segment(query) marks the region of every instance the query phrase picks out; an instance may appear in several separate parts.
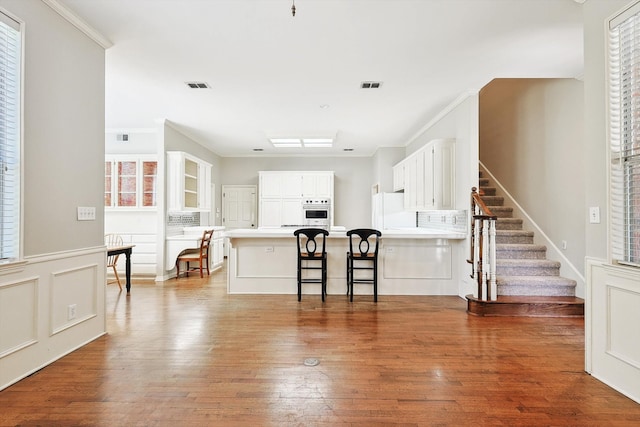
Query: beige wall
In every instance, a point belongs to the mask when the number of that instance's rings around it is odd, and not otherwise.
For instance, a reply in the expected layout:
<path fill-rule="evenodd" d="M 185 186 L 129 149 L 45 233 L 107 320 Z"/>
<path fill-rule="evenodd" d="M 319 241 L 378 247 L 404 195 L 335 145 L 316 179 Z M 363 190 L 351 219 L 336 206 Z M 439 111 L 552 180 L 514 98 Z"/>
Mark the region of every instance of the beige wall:
<path fill-rule="evenodd" d="M 26 22 L 24 45 L 23 158 L 23 252 L 27 256 L 103 245 L 104 139 L 105 97 L 104 92 L 105 50 L 80 32 L 39 0 L 1 0 L 0 6 Z M 77 206 L 96 206 L 96 221 L 77 221 Z"/>
<path fill-rule="evenodd" d="M 563 251 L 565 257 L 584 275 L 583 263 L 585 252 L 585 183 L 583 132 L 583 82 L 573 79 L 496 79 L 482 89 L 480 96 L 480 159 L 523 209 L 558 248 L 562 248 L 562 241 L 567 241 L 567 249 Z M 549 258 L 555 258 L 548 252 Z"/>
<path fill-rule="evenodd" d="M 607 102 L 606 91 L 606 79 L 605 20 L 626 6 L 632 3 L 628 0 L 589 0 L 583 5 L 584 17 L 584 43 L 585 47 L 584 70 L 584 114 L 585 120 L 583 149 L 584 153 L 583 173 L 585 178 L 584 186 L 585 190 L 585 198 L 584 211 L 587 212 L 589 206 L 599 206 L 601 213 L 601 224 L 591 224 L 587 223 L 585 235 L 585 255 L 606 260 L 608 252 L 607 242 L 608 206 L 608 183 L 606 158 L 607 152 L 606 109 Z"/>

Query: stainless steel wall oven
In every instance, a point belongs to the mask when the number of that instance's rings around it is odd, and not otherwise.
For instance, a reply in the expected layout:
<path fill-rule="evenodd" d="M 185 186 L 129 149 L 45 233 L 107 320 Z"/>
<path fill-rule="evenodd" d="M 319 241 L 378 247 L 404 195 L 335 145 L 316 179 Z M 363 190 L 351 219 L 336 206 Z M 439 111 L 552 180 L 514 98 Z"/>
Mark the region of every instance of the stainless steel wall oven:
<path fill-rule="evenodd" d="M 329 229 L 331 222 L 331 201 L 328 199 L 305 199 L 302 204 L 303 214 L 303 224 L 305 227 L 324 228 Z"/>

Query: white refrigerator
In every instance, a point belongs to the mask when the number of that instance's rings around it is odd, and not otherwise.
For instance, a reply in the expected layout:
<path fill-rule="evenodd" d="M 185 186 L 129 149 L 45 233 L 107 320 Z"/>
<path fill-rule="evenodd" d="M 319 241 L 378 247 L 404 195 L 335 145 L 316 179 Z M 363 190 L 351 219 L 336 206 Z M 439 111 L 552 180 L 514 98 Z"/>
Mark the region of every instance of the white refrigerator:
<path fill-rule="evenodd" d="M 404 197 L 403 193 L 377 193 L 372 196 L 372 227 L 379 230 L 394 228 L 401 228 L 416 227 L 416 212 L 413 212 L 404 210 Z"/>

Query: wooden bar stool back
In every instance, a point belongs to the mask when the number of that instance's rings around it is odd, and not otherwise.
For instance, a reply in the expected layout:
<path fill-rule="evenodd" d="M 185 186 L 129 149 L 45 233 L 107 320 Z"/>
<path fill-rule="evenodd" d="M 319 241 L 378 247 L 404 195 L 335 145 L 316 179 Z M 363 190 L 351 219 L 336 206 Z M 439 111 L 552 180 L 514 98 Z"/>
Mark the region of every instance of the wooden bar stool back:
<path fill-rule="evenodd" d="M 377 302 L 377 294 L 378 252 L 379 240 L 381 233 L 379 230 L 362 228 L 349 230 L 346 234 L 349 240 L 349 250 L 347 253 L 347 292 L 350 296 L 350 301 L 353 301 L 354 289 L 354 283 L 361 283 L 373 285 L 374 302 Z M 357 271 L 369 271 L 371 274 L 356 274 Z"/>
<path fill-rule="evenodd" d="M 324 303 L 326 294 L 327 272 L 326 236 L 330 235 L 327 230 L 319 228 L 304 228 L 293 231 L 297 241 L 297 285 L 298 301 L 301 301 L 302 287 L 302 283 L 320 283 L 322 300 Z M 302 273 L 308 270 L 319 272 L 319 276 L 312 273 L 308 275 Z"/>

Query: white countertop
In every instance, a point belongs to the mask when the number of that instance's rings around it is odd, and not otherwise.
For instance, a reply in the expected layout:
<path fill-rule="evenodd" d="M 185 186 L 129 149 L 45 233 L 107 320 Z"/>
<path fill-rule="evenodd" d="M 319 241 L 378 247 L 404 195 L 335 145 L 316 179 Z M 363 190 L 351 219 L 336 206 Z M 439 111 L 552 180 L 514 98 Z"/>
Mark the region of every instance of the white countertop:
<path fill-rule="evenodd" d="M 407 239 L 463 239 L 467 237 L 466 233 L 452 231 L 418 228 L 399 228 L 395 229 L 388 229 L 382 230 L 382 238 Z M 232 238 L 293 238 L 294 228 L 260 228 L 256 229 L 238 229 L 230 230 L 225 232 L 225 237 Z M 331 229 L 328 238 L 346 238 L 346 233 L 343 227 Z"/>
<path fill-rule="evenodd" d="M 204 230 L 209 230 L 213 229 L 214 233 L 213 238 L 219 237 L 226 228 L 223 226 L 195 226 L 193 227 L 187 227 L 183 228 L 183 234 L 174 235 L 166 237 L 166 240 L 175 241 L 179 241 L 199 239 L 202 237 Z"/>

